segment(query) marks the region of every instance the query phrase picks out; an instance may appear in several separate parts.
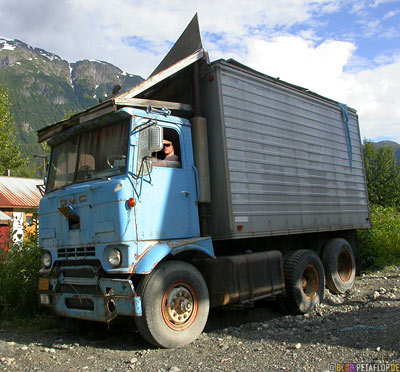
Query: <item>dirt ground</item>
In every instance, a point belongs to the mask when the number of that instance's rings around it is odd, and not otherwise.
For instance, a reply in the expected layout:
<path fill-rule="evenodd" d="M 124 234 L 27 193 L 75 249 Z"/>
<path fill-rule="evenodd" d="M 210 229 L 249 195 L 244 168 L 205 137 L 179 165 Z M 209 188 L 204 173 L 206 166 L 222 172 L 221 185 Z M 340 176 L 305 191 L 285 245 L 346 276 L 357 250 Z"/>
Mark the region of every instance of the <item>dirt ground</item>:
<path fill-rule="evenodd" d="M 71 330 L 60 327 L 30 331 L 7 324 L 0 324 L 0 371 L 49 371 L 53 372 L 70 371 L 152 371 L 170 372 L 189 371 L 213 372 L 288 371 L 300 372 L 319 371 L 400 371 L 400 268 L 393 268 L 358 277 L 352 290 L 344 295 L 335 295 L 325 292 L 325 301 L 309 314 L 302 316 L 286 316 L 275 310 L 273 304 L 259 304 L 253 308 L 240 308 L 221 310 L 212 310 L 205 330 L 197 341 L 183 348 L 175 350 L 164 350 L 149 346 L 136 331 L 131 320 L 121 320 L 111 324 L 109 330 L 105 324 L 91 323 Z"/>

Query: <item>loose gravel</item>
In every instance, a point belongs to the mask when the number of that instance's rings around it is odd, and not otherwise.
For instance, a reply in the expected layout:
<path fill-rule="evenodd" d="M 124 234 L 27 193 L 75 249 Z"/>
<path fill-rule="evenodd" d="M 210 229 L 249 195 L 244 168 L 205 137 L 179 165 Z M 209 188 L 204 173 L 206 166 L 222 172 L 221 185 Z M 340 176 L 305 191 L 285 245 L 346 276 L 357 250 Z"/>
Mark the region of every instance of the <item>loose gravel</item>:
<path fill-rule="evenodd" d="M 12 327 L 7 323 L 0 324 L 0 371 L 93 371 L 116 372 L 120 371 L 177 372 L 195 371 L 208 372 L 292 371 L 297 372 L 314 371 L 323 372 L 338 370 L 336 363 L 400 363 L 400 268 L 392 268 L 357 278 L 354 288 L 343 295 L 335 295 L 325 292 L 325 301 L 309 314 L 293 316 L 283 315 L 274 309 L 273 304 L 258 304 L 253 308 L 236 308 L 212 310 L 205 330 L 197 341 L 180 349 L 171 350 L 157 349 L 146 344 L 135 330 L 131 320 L 115 322 L 108 327 L 103 324 L 86 324 L 80 329 L 57 328 L 31 331 Z"/>

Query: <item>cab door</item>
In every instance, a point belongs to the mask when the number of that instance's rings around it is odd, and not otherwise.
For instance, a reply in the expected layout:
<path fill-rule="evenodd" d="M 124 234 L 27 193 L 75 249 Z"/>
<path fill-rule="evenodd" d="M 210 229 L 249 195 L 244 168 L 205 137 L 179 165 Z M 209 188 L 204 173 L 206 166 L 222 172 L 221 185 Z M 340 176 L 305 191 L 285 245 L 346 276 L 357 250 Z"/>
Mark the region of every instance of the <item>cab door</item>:
<path fill-rule="evenodd" d="M 190 128 L 189 124 L 182 126 L 163 124 L 164 130 L 164 139 L 170 138 L 173 133 L 175 153 L 180 160 L 169 165 L 167 160 L 161 158 L 157 160 L 153 159 L 152 168 L 148 182 L 143 182 L 141 194 L 137 208 L 137 234 L 139 240 L 159 240 L 189 238 L 199 235 L 199 227 L 196 201 L 197 197 L 195 173 L 193 161 Z"/>

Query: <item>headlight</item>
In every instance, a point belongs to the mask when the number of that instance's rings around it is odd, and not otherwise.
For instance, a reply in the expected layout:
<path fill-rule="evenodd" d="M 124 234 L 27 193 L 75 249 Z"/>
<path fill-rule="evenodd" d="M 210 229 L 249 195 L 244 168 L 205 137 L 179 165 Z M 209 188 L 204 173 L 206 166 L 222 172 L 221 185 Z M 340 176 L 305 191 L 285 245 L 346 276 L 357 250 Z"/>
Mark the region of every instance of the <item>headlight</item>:
<path fill-rule="evenodd" d="M 40 303 L 43 305 L 50 305 L 50 298 L 48 294 L 40 294 Z"/>
<path fill-rule="evenodd" d="M 108 258 L 108 261 L 110 265 L 114 267 L 118 267 L 120 264 L 122 260 L 122 256 L 120 251 L 118 249 L 114 248 L 110 251 Z"/>
<path fill-rule="evenodd" d="M 51 267 L 52 261 L 52 260 L 51 256 L 49 252 L 43 252 L 41 258 L 42 266 L 47 269 Z"/>

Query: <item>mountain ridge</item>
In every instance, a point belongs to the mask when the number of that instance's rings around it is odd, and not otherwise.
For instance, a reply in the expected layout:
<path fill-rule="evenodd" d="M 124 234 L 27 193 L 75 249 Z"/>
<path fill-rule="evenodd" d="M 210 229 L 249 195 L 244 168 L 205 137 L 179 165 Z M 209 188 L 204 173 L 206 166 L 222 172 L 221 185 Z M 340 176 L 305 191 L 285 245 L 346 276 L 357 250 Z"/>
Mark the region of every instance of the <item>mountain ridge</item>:
<path fill-rule="evenodd" d="M 121 91 L 126 91 L 145 80 L 138 75 L 128 73 L 105 61 L 85 59 L 74 62 L 70 62 L 53 53 L 32 46 L 18 39 L 13 40 L 0 37 L 0 84 L 8 89 L 9 99 L 17 128 L 17 138 L 20 142 L 23 153 L 29 155 L 34 162 L 33 155 L 43 154 L 42 148 L 37 142 L 36 130 L 60 120 L 73 113 L 76 113 L 98 104 L 99 100 L 111 96 L 113 87 L 118 84 L 122 87 Z"/>
<path fill-rule="evenodd" d="M 53 53 L 40 48 L 34 47 L 20 40 L 0 37 L 0 84 L 7 87 L 10 101 L 17 128 L 17 137 L 21 142 L 22 151 L 31 157 L 30 161 L 35 164 L 37 168 L 41 166 L 40 159 L 35 159 L 34 155 L 44 154 L 43 148 L 37 143 L 36 131 L 45 126 L 61 120 L 66 117 L 98 104 L 100 100 L 108 98 L 112 93 L 113 87 L 117 84 L 122 86 L 121 92 L 126 91 L 145 80 L 140 76 L 124 72 L 119 68 L 105 61 L 90 59 L 85 59 L 74 62 L 70 62 Z M 378 148 L 385 145 L 391 146 L 395 153 L 396 159 L 400 164 L 400 144 L 392 141 L 381 141 L 374 143 Z M 37 171 L 31 175 L 37 177 Z"/>
<path fill-rule="evenodd" d="M 375 145 L 378 149 L 384 146 L 388 146 L 392 148 L 398 164 L 400 164 L 400 144 L 396 142 L 387 140 L 383 140 L 385 141 L 382 141 L 374 143 Z"/>

